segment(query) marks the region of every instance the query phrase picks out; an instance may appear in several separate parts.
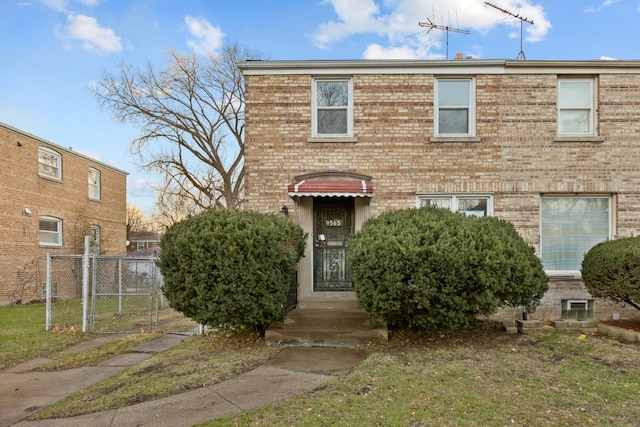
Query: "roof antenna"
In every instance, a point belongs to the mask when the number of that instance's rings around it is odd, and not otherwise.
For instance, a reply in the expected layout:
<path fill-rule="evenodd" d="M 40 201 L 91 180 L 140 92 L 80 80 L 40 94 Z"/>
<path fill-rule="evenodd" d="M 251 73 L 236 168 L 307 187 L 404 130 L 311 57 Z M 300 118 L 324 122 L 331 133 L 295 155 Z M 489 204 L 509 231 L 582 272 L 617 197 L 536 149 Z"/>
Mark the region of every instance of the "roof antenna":
<path fill-rule="evenodd" d="M 520 20 L 520 51 L 516 59 L 521 59 L 526 60 L 525 54 L 523 50 L 523 22 L 529 23 L 533 25 L 534 24 L 533 20 L 529 19 L 518 14 L 507 10 L 494 2 L 488 1 L 483 2 L 488 6 L 489 6 L 503 13 L 513 17 Z"/>
<path fill-rule="evenodd" d="M 461 33 L 466 35 L 471 33 L 469 30 L 461 29 L 442 25 L 438 25 L 432 22 L 432 20 L 427 17 L 427 22 L 419 22 L 419 26 L 423 27 L 428 28 L 427 34 L 434 29 L 446 31 L 446 59 L 448 59 L 449 41 L 449 32 Z"/>

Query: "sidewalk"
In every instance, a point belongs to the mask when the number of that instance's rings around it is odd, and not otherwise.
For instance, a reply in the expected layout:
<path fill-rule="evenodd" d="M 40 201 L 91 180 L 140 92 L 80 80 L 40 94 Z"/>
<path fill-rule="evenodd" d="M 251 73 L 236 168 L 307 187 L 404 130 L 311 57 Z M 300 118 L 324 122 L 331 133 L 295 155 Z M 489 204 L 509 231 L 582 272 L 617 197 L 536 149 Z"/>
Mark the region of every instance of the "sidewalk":
<path fill-rule="evenodd" d="M 0 427 L 11 426 L 104 426 L 123 425 L 160 427 L 165 426 L 188 426 L 256 408 L 310 391 L 341 375 L 347 374 L 366 357 L 366 352 L 349 348 L 301 347 L 283 347 L 278 354 L 264 365 L 231 380 L 184 393 L 127 407 L 70 418 L 19 422 L 35 412 L 108 377 L 145 360 L 154 354 L 171 348 L 188 337 L 181 335 L 169 334 L 138 346 L 132 352 L 113 357 L 94 367 L 83 367 L 57 372 L 26 372 L 34 367 L 48 362 L 48 359 L 38 359 L 0 372 Z M 86 347 L 103 344 L 108 337 L 101 337 L 79 346 Z"/>

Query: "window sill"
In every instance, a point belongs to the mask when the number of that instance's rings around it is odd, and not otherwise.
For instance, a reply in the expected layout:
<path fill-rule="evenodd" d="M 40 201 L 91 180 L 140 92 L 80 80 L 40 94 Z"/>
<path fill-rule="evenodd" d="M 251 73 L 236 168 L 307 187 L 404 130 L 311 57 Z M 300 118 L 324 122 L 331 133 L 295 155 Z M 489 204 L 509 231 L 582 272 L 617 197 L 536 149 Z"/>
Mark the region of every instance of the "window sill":
<path fill-rule="evenodd" d="M 601 136 L 579 136 L 557 136 L 554 138 L 554 142 L 578 142 L 597 143 L 601 143 L 605 142 L 605 138 Z"/>
<path fill-rule="evenodd" d="M 307 139 L 307 143 L 358 143 L 357 138 L 353 137 L 348 137 L 339 136 L 335 137 L 311 137 Z"/>
<path fill-rule="evenodd" d="M 429 140 L 430 143 L 478 143 L 482 142 L 481 137 L 468 137 L 446 136 L 448 137 L 442 136 L 437 136 L 435 137 L 431 137 Z"/>
<path fill-rule="evenodd" d="M 61 183 L 63 182 L 61 178 L 54 177 L 46 175 L 39 174 L 38 177 L 52 182 L 56 182 Z"/>

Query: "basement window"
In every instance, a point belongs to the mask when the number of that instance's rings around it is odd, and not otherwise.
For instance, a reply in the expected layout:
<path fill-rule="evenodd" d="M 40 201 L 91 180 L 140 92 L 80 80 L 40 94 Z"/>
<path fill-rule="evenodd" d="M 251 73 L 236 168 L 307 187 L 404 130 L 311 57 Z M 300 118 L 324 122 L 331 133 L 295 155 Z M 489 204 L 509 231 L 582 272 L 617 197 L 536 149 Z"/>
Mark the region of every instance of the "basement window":
<path fill-rule="evenodd" d="M 594 319 L 594 300 L 561 300 L 562 308 L 562 320 L 579 320 Z"/>

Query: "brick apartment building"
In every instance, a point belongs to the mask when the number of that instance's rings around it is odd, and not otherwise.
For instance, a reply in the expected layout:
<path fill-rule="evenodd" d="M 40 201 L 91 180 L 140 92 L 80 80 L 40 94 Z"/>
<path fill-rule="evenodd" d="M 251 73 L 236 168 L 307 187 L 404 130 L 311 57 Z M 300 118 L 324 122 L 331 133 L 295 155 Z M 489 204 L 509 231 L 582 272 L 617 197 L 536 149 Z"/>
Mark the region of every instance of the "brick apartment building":
<path fill-rule="evenodd" d="M 245 76 L 246 100 L 246 208 L 264 212 L 277 212 L 286 205 L 291 219 L 299 223 L 309 235 L 306 254 L 299 266 L 298 307 L 337 307 L 354 303 L 355 294 L 346 263 L 345 249 L 350 235 L 369 217 L 385 211 L 431 205 L 474 214 L 500 217 L 513 223 L 527 242 L 535 247 L 550 278 L 550 288 L 533 318 L 607 318 L 617 312 L 623 317 L 637 317 L 635 309 L 592 298 L 585 289 L 579 272 L 583 254 L 598 241 L 640 234 L 640 61 L 536 61 L 463 59 L 444 61 L 409 60 L 301 61 L 247 61 L 239 64 Z"/>
<path fill-rule="evenodd" d="M 82 253 L 84 237 L 88 233 L 91 237 L 91 250 L 96 253 L 112 255 L 126 253 L 126 172 L 92 159 L 79 153 L 7 125 L 0 123 L 0 305 L 19 301 L 25 302 L 42 298 L 42 288 L 45 281 L 46 253 L 63 254 Z"/>

